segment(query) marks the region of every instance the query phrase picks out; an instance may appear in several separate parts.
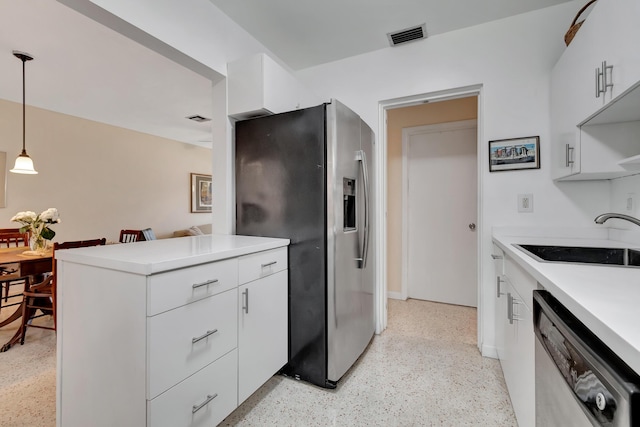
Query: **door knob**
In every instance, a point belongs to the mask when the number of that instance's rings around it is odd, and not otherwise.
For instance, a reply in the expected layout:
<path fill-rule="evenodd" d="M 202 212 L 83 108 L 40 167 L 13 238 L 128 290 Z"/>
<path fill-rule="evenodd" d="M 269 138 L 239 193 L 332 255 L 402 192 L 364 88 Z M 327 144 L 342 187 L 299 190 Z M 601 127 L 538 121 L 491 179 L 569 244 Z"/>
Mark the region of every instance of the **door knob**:
<path fill-rule="evenodd" d="M 468 226 L 470 230 L 475 230 L 476 226 L 476 224 L 474 223 L 470 223 Z"/>

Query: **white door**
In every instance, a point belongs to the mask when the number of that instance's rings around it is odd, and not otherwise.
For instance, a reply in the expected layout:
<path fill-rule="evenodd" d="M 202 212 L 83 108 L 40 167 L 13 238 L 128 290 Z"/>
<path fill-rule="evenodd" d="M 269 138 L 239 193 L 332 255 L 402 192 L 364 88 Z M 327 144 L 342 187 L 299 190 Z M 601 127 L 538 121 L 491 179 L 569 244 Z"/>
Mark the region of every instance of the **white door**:
<path fill-rule="evenodd" d="M 404 129 L 403 145 L 405 164 L 404 230 L 405 242 L 405 275 L 408 297 L 467 306 L 477 306 L 477 236 L 475 228 L 477 211 L 477 125 L 475 120 Z"/>

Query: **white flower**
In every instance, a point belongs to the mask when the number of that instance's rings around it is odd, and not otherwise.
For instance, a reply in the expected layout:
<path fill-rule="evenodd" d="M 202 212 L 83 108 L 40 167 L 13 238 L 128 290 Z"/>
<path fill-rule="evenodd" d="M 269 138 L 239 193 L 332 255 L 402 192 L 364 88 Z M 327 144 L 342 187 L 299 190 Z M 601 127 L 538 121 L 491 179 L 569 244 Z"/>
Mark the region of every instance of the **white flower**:
<path fill-rule="evenodd" d="M 50 240 L 55 236 L 55 232 L 44 224 L 53 224 L 61 222 L 57 208 L 50 208 L 37 215 L 33 211 L 18 212 L 10 221 L 18 222 L 24 225 L 20 229 L 21 232 L 31 231 L 32 236 L 40 236 L 46 240 Z"/>
<path fill-rule="evenodd" d="M 40 219 L 44 221 L 46 223 L 56 223 L 60 222 L 59 215 L 59 214 L 56 208 L 49 208 L 41 213 L 40 215 Z"/>
<path fill-rule="evenodd" d="M 30 211 L 27 211 L 23 212 L 19 212 L 10 220 L 16 222 L 20 222 L 24 224 L 28 224 L 33 222 L 37 220 L 37 216 L 34 212 Z"/>

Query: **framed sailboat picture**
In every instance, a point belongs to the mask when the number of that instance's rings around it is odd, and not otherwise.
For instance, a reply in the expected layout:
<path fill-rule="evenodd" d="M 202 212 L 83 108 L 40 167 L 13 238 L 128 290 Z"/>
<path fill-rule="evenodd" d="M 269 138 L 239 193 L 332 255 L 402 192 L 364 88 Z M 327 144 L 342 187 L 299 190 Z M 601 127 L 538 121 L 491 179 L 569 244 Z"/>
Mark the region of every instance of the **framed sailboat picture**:
<path fill-rule="evenodd" d="M 540 151 L 539 136 L 528 137 L 507 139 L 495 140 L 489 141 L 489 172 L 529 169 L 540 169 Z"/>

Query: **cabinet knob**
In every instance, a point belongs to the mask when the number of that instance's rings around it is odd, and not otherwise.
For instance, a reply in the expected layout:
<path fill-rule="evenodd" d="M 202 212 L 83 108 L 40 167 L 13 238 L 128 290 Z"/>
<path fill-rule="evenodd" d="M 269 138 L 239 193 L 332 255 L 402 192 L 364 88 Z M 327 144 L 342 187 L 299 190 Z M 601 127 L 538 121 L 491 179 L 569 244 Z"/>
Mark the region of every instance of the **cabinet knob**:
<path fill-rule="evenodd" d="M 476 224 L 474 223 L 470 223 L 468 226 L 470 230 L 473 230 L 471 231 L 475 230 L 476 226 Z"/>

